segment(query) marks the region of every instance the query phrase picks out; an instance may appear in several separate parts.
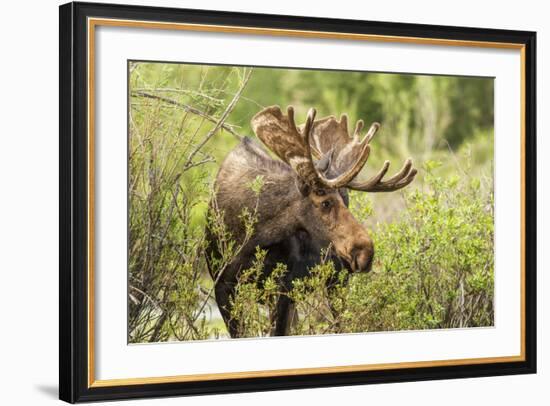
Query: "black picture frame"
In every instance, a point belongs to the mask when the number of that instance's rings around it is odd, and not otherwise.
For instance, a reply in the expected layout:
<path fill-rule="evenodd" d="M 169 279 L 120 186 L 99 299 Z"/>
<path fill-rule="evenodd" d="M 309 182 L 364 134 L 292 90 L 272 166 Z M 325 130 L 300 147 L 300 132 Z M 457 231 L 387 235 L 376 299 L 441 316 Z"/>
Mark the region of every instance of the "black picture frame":
<path fill-rule="evenodd" d="M 536 373 L 536 84 L 536 32 L 348 20 L 151 7 L 85 3 L 68 3 L 60 7 L 60 31 L 59 35 L 60 63 L 60 103 L 59 107 L 60 141 L 59 179 L 60 183 L 59 225 L 60 229 L 59 310 L 60 321 L 59 362 L 59 398 L 68 402 L 76 402 L 135 398 L 258 391 L 457 378 Z M 88 262 L 88 211 L 87 113 L 87 21 L 89 17 L 265 28 L 323 32 L 397 36 L 420 38 L 519 44 L 523 46 L 525 54 L 524 109 L 525 152 L 524 217 L 525 236 L 524 325 L 524 360 L 513 362 L 410 368 L 356 372 L 318 373 L 299 375 L 212 380 L 208 381 L 140 384 L 105 387 L 89 386 L 88 373 L 88 281 L 86 277 Z"/>

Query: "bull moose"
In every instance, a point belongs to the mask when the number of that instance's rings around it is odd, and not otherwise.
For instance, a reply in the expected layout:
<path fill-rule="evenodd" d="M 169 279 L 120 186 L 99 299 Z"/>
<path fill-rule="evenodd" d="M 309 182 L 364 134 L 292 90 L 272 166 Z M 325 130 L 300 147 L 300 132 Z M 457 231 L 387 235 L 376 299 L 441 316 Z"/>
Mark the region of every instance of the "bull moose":
<path fill-rule="evenodd" d="M 352 137 L 348 131 L 347 116 L 343 114 L 339 121 L 333 116 L 315 120 L 316 112 L 313 108 L 309 110 L 305 124 L 296 127 L 293 107 L 289 106 L 285 115 L 277 105 L 262 110 L 253 117 L 251 124 L 256 135 L 279 160 L 273 158 L 256 142 L 246 137 L 227 155 L 217 174 L 213 199 L 223 216 L 224 227 L 238 240 L 245 232 L 243 223 L 240 218 L 243 208 L 256 209 L 257 218 L 252 235 L 229 265 L 219 275 L 212 265 L 212 259 L 220 256 L 215 234 L 206 226 L 208 268 L 215 283 L 215 299 L 231 337 L 239 337 L 238 321 L 231 317 L 232 300 L 234 296 L 239 273 L 253 264 L 257 246 L 266 251 L 263 274 L 268 276 L 279 262 L 285 264 L 288 270 L 280 282 L 281 292 L 288 292 L 294 280 L 308 275 L 309 269 L 321 261 L 321 251 L 328 248 L 336 267 L 352 272 L 370 272 L 374 254 L 373 242 L 366 229 L 354 218 L 349 209 L 348 189 L 367 192 L 389 192 L 403 188 L 412 182 L 417 172 L 413 167 L 411 159 L 407 159 L 400 171 L 391 178 L 384 180 L 390 164 L 387 160 L 377 174 L 365 181 L 356 178 L 365 164 L 371 151 L 370 142 L 381 125 L 374 123 L 362 138 L 363 120 L 358 120 Z M 288 335 L 295 312 L 294 304 L 288 295 L 280 294 L 276 305 L 272 335 Z M 263 177 L 263 186 L 260 196 L 256 198 L 249 184 L 259 176 Z"/>

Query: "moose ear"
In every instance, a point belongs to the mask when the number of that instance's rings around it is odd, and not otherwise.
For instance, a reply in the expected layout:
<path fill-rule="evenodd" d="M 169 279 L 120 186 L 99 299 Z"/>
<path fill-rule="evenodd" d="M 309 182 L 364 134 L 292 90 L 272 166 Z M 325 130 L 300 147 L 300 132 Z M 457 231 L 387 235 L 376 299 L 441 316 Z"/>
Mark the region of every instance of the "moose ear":
<path fill-rule="evenodd" d="M 330 151 L 323 155 L 321 159 L 315 163 L 315 166 L 317 170 L 321 173 L 325 174 L 331 166 L 333 159 L 334 153 L 334 149 L 331 149 Z"/>

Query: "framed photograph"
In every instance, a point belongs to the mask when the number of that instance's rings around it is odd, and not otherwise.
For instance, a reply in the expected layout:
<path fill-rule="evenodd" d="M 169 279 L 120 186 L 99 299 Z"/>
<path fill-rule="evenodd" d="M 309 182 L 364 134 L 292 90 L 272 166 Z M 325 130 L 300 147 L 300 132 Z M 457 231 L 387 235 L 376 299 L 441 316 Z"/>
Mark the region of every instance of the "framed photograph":
<path fill-rule="evenodd" d="M 536 372 L 536 297 L 535 32 L 82 3 L 60 6 L 60 398 L 68 402 L 300 388 L 530 373 Z"/>

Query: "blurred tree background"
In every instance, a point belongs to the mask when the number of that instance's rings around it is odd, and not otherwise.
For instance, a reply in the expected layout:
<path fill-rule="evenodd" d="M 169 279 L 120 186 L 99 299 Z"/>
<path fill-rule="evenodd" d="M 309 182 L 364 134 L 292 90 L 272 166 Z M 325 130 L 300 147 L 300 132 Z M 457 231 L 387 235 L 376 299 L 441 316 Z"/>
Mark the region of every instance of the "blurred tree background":
<path fill-rule="evenodd" d="M 301 282 L 293 293 L 300 304 L 307 303 L 307 295 L 316 294 L 317 313 L 301 308 L 304 315 L 292 333 L 305 334 L 477 326 L 493 325 L 493 272 L 493 78 L 481 78 L 357 72 L 215 66 L 163 63 L 129 62 L 129 164 L 129 342 L 205 339 L 223 337 L 227 334 L 211 295 L 213 283 L 208 275 L 203 257 L 204 239 L 203 230 L 212 183 L 223 158 L 245 136 L 255 137 L 250 127 L 250 118 L 264 107 L 294 105 L 298 124 L 305 119 L 307 108 L 316 107 L 319 116 L 348 114 L 351 123 L 363 118 L 367 126 L 375 120 L 382 124 L 364 172 L 368 175 L 377 171 L 388 158 L 395 172 L 406 158 L 411 156 L 420 174 L 405 191 L 383 194 L 352 193 L 350 208 L 373 231 L 377 254 L 374 271 L 330 293 L 323 291 L 321 280 L 331 272 L 328 265 L 312 271 L 312 278 Z M 267 335 L 269 307 L 253 302 L 267 292 L 256 292 L 249 285 L 246 310 L 257 307 L 247 332 L 251 336 Z M 323 312 L 323 297 L 341 304 L 341 320 L 328 321 Z"/>

